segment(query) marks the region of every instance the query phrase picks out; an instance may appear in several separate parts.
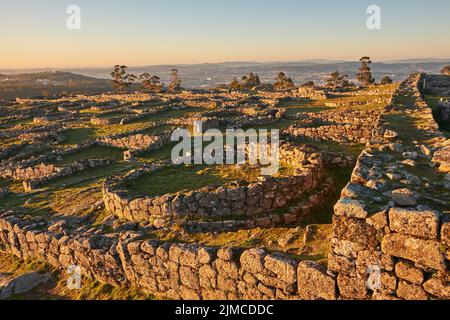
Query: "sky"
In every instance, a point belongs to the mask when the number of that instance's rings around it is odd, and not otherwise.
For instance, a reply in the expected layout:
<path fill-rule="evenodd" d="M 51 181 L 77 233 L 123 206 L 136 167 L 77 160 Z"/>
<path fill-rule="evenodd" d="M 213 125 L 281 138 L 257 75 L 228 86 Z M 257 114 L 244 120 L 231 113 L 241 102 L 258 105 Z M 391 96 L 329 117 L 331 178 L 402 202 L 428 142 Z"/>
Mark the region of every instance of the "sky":
<path fill-rule="evenodd" d="M 450 18 L 450 1 L 444 0 L 218 0 L 0 0 L 0 69 L 105 67 L 117 64 L 125 64 L 129 66 L 205 63 L 233 61 L 297 61 L 307 59 L 356 60 L 367 54 L 375 61 L 418 58 L 450 58 Z M 368 5 L 378 5 L 381 9 L 381 30 L 369 30 L 365 24 L 369 16 L 366 12 Z M 70 5 L 78 5 L 81 13 L 81 30 L 68 30 L 66 23 L 70 15 L 65 12 Z"/>

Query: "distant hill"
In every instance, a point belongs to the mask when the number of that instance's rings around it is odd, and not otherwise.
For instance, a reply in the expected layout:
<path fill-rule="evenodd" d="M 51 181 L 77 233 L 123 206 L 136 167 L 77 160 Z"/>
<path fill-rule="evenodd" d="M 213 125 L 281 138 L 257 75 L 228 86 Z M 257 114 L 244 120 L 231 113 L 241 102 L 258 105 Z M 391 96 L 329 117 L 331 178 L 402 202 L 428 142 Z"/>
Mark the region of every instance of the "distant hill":
<path fill-rule="evenodd" d="M 135 67 L 129 67 L 128 72 L 138 75 L 147 72 L 153 75 L 158 75 L 164 83 L 170 82 L 170 70 L 174 68 L 178 69 L 185 88 L 204 88 L 215 87 L 221 84 L 230 83 L 234 77 L 240 78 L 250 72 L 258 73 L 262 82 L 273 83 L 278 72 L 283 71 L 298 85 L 308 81 L 314 81 L 318 83 L 323 83 L 331 72 L 338 71 L 349 76 L 350 80 L 355 80 L 355 75 L 359 67 L 358 61 L 323 60 L 319 59 L 288 62 L 233 62 L 171 65 L 162 65 Z M 43 94 L 83 92 L 88 93 L 95 93 L 113 90 L 110 78 L 112 68 L 82 68 L 59 71 L 60 70 L 31 70 L 27 71 L 7 70 L 0 70 L 0 98 L 9 98 L 35 96 Z M 374 62 L 371 67 L 375 79 L 378 80 L 387 75 L 397 81 L 403 80 L 410 74 L 417 71 L 431 73 L 439 73 L 443 67 L 450 64 L 450 59 L 411 59 L 380 62 Z"/>
<path fill-rule="evenodd" d="M 69 94 L 78 92 L 85 93 L 97 93 L 112 90 L 111 81 L 65 71 L 44 71 L 42 72 L 11 74 L 0 74 L 0 98 L 5 99 L 10 99 L 18 97 L 22 98 L 26 97 L 43 96 L 47 96 L 57 94 Z"/>
<path fill-rule="evenodd" d="M 26 73 L 14 74 L 8 75 L 4 74 L 0 74 L 0 80 L 6 81 L 29 82 L 41 80 L 45 80 L 55 82 L 81 81 L 99 81 L 99 79 L 83 75 L 65 71 L 42 71 L 44 72 Z"/>
<path fill-rule="evenodd" d="M 323 83 L 329 73 L 337 70 L 347 75 L 352 79 L 354 79 L 359 66 L 359 62 L 319 60 L 305 60 L 307 61 L 289 62 L 234 62 L 214 63 L 196 64 L 188 65 L 184 64 L 176 65 L 165 65 L 134 67 L 129 68 L 129 73 L 140 74 L 146 72 L 160 76 L 165 83 L 169 82 L 170 69 L 177 68 L 183 81 L 183 85 L 190 88 L 213 87 L 225 83 L 229 83 L 235 77 L 240 78 L 244 75 L 250 72 L 258 73 L 262 82 L 273 82 L 278 72 L 282 71 L 287 73 L 292 78 L 297 85 L 309 81 L 315 81 L 319 83 Z M 450 64 L 450 60 L 428 61 L 425 59 L 419 59 L 416 61 L 380 62 L 376 62 L 371 65 L 372 70 L 376 79 L 378 80 L 387 75 L 398 81 L 403 80 L 410 74 L 417 71 L 432 73 L 439 73 L 444 66 Z M 87 69 L 73 69 L 69 71 L 93 77 L 108 79 L 112 68 L 91 68 Z"/>

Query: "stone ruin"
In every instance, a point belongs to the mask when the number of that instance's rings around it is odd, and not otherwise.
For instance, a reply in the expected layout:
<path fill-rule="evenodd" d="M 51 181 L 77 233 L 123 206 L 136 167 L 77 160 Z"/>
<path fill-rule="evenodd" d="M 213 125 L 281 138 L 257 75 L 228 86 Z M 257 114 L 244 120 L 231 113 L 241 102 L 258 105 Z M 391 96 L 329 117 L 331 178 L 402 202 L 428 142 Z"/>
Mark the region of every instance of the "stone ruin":
<path fill-rule="evenodd" d="M 107 180 L 103 187 L 103 197 L 106 209 L 117 216 L 130 221 L 140 222 L 144 221 L 149 222 L 157 227 L 162 227 L 170 225 L 181 218 L 192 217 L 202 218 L 207 217 L 211 218 L 225 216 L 255 216 L 283 207 L 291 200 L 298 198 L 317 187 L 323 178 L 324 173 L 320 154 L 284 145 L 280 152 L 280 160 L 289 162 L 293 167 L 294 175 L 281 178 L 261 177 L 259 182 L 231 187 L 224 186 L 207 188 L 190 192 L 180 192 L 176 194 L 170 194 L 152 198 L 148 197 L 132 199 L 123 188 L 123 183 L 129 183 L 140 176 L 153 173 L 164 168 L 168 164 L 157 164 L 135 170 L 125 174 Z M 295 212 L 293 217 L 289 215 L 278 218 L 282 222 L 295 220 Z"/>
<path fill-rule="evenodd" d="M 57 268 L 79 265 L 83 272 L 102 282 L 117 286 L 132 286 L 141 288 L 159 297 L 174 299 L 281 299 L 331 300 L 340 299 L 417 299 L 450 299 L 449 273 L 450 249 L 449 191 L 450 143 L 441 133 L 422 94 L 435 88 L 440 93 L 445 92 L 444 80 L 421 74 L 413 74 L 401 84 L 388 105 L 379 113 L 374 112 L 367 121 L 363 115 L 355 117 L 362 127 L 374 123 L 371 130 L 363 130 L 364 134 L 350 134 L 357 129 L 350 124 L 320 132 L 328 140 L 343 142 L 341 136 L 355 136 L 352 140 L 366 143 L 366 148 L 358 158 L 350 182 L 344 189 L 334 209 L 331 249 L 327 266 L 311 261 L 299 261 L 286 254 L 269 252 L 261 248 L 249 248 L 218 247 L 147 239 L 138 231 L 125 231 L 105 233 L 85 225 L 80 217 L 47 217 L 24 215 L 11 211 L 0 212 L 0 250 L 11 253 L 22 259 L 35 258 L 45 261 Z M 145 220 L 154 215 L 165 214 L 172 216 L 182 215 L 187 212 L 184 208 L 195 202 L 208 216 L 214 213 L 210 204 L 224 195 L 233 203 L 243 197 L 252 197 L 251 188 L 281 188 L 275 194 L 288 195 L 283 188 L 284 181 L 264 181 L 237 191 L 225 189 L 202 193 L 191 202 L 183 200 L 190 194 L 168 196 L 155 199 L 130 199 L 120 188 L 121 179 L 132 178 L 140 173 L 159 169 L 153 166 L 132 171 L 126 175 L 109 179 L 104 184 L 104 201 L 107 209 L 130 220 Z M 286 180 L 288 190 L 291 182 L 305 187 L 319 184 L 323 159 L 312 156 L 309 169 L 302 173 L 297 183 L 295 177 Z M 414 129 L 422 136 L 412 137 L 410 132 L 397 124 L 396 117 L 416 117 L 421 120 Z M 310 115 L 304 119 L 317 126 L 334 120 L 328 118 L 317 121 Z M 416 177 L 409 169 L 419 167 L 430 176 Z M 311 138 L 319 137 L 305 132 L 296 135 Z M 336 114 L 338 120 L 355 115 Z M 426 190 L 440 190 L 431 196 Z M 251 207 L 250 213 L 256 213 L 258 208 Z M 286 132 L 287 136 L 296 134 L 293 130 Z"/>
<path fill-rule="evenodd" d="M 46 164 L 42 163 L 39 165 L 32 167 L 25 167 L 5 168 L 0 171 L 0 177 L 7 179 L 11 179 L 23 182 L 24 190 L 27 192 L 34 190 L 46 183 L 57 178 L 67 176 L 89 169 L 110 165 L 114 161 L 110 159 L 89 159 L 78 161 L 68 165 L 58 166 L 51 164 Z"/>
<path fill-rule="evenodd" d="M 364 111 L 352 110 L 345 110 L 343 111 L 338 111 L 321 114 L 311 113 L 302 113 L 291 115 L 288 117 L 301 121 L 299 125 L 294 125 L 282 131 L 283 135 L 301 139 L 319 142 L 324 141 L 331 141 L 341 143 L 358 143 L 365 144 L 369 142 L 372 136 L 372 131 L 373 125 L 377 120 L 382 110 L 368 110 Z"/>

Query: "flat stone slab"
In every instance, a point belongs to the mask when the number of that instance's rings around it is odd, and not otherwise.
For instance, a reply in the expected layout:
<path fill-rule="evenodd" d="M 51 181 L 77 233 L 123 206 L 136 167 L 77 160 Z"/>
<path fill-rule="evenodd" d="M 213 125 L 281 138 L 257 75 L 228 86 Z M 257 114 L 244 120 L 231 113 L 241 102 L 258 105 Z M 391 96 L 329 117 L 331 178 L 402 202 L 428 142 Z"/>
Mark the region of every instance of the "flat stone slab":
<path fill-rule="evenodd" d="M 299 264 L 297 271 L 299 294 L 300 298 L 306 300 L 336 300 L 336 284 L 333 278 L 328 275 L 325 267 L 314 262 L 304 261 Z"/>
<path fill-rule="evenodd" d="M 401 234 L 393 233 L 385 236 L 382 242 L 382 251 L 389 255 L 402 258 L 419 263 L 437 270 L 445 270 L 446 266 L 444 257 L 442 252 L 440 251 L 439 242 L 432 240 L 424 240 Z"/>
<path fill-rule="evenodd" d="M 9 278 L 8 280 L 4 281 L 0 280 L 4 284 L 0 289 L 0 299 L 7 299 L 14 295 L 19 294 L 23 294 L 29 292 L 40 285 L 48 282 L 51 278 L 51 274 L 43 274 L 35 272 L 30 273 L 13 278 Z"/>
<path fill-rule="evenodd" d="M 393 208 L 389 210 L 390 229 L 403 234 L 410 235 L 433 240 L 438 238 L 440 216 L 438 212 L 429 210 L 424 211 L 420 211 L 397 208 Z"/>

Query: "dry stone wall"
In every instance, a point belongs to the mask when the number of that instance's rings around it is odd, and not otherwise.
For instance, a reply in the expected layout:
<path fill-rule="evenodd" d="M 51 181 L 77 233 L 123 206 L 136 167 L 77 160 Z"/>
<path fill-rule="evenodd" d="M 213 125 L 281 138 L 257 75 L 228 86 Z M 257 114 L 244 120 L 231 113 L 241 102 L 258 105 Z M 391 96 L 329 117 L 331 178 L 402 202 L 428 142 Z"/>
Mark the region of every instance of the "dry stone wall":
<path fill-rule="evenodd" d="M 81 266 L 83 273 L 103 282 L 118 286 L 132 286 L 141 288 L 159 297 L 177 299 L 309 299 L 449 299 L 449 267 L 450 224 L 447 213 L 434 208 L 417 205 L 417 199 L 408 190 L 392 190 L 388 194 L 383 193 L 383 182 L 380 176 L 384 173 L 394 182 L 401 178 L 395 170 L 398 160 L 411 164 L 414 151 L 397 151 L 411 139 L 386 127 L 386 119 L 383 115 L 378 121 L 371 143 L 359 158 L 352 177 L 335 208 L 333 224 L 334 228 L 328 267 L 309 261 L 300 262 L 284 254 L 268 252 L 259 248 L 246 249 L 174 243 L 148 239 L 142 231 L 104 234 L 101 229 L 90 227 L 83 218 L 53 217 L 35 217 L 12 211 L 0 213 L 0 250 L 11 253 L 22 259 L 36 258 L 62 269 L 75 265 Z M 426 123 L 420 125 L 430 139 L 436 141 L 432 148 L 424 145 L 420 151 L 430 161 L 438 155 L 440 166 L 446 167 L 446 150 L 450 145 L 439 133 L 428 106 L 422 99 L 419 89 L 423 75 L 413 75 L 402 84 L 385 113 L 394 110 L 406 113 L 419 112 Z M 106 201 L 127 199 L 117 190 L 110 192 L 111 185 L 105 183 Z M 415 98 L 414 104 L 401 104 L 405 97 Z"/>
<path fill-rule="evenodd" d="M 156 136 L 143 134 L 138 133 L 138 134 L 127 135 L 123 137 L 113 138 L 102 138 L 97 140 L 100 145 L 116 147 L 116 148 L 127 149 L 131 151 L 144 151 L 155 150 L 160 148 L 164 145 L 170 142 L 170 132 Z"/>
<path fill-rule="evenodd" d="M 139 233 L 126 232 L 105 235 L 82 226 L 83 222 L 78 220 L 72 221 L 61 220 L 53 221 L 37 217 L 24 217 L 12 212 L 0 213 L 0 251 L 9 252 L 22 259 L 35 258 L 45 261 L 58 268 L 65 269 L 73 265 L 80 266 L 84 274 L 103 282 L 118 286 L 130 286 L 138 287 L 161 298 L 180 299 L 278 299 L 282 300 L 295 299 L 336 299 L 335 281 L 326 272 L 325 266 L 312 262 L 299 262 L 281 253 L 270 253 L 262 249 L 244 249 L 163 242 L 155 240 L 144 240 Z"/>
<path fill-rule="evenodd" d="M 110 159 L 87 159 L 85 160 L 77 161 L 69 165 L 61 166 L 56 166 L 52 164 L 45 164 L 43 163 L 37 166 L 32 167 L 9 169 L 0 172 L 0 177 L 7 179 L 11 178 L 18 181 L 23 181 L 25 191 L 31 191 L 50 181 L 60 177 L 68 176 L 88 169 L 110 165 L 114 161 Z"/>
<path fill-rule="evenodd" d="M 233 187 L 210 187 L 196 191 L 171 194 L 153 198 L 147 197 L 132 199 L 123 187 L 124 182 L 130 183 L 139 176 L 152 173 L 163 168 L 166 164 L 157 164 L 132 171 L 123 176 L 114 177 L 105 181 L 103 189 L 103 199 L 107 210 L 119 217 L 138 222 L 146 221 L 158 226 L 164 226 L 174 219 L 192 216 L 197 217 L 215 217 L 235 215 L 237 216 L 244 215 L 252 216 L 283 207 L 291 200 L 299 197 L 307 192 L 312 191 L 320 182 L 324 175 L 321 156 L 317 153 L 292 147 L 285 147 L 280 150 L 280 158 L 292 165 L 295 172 L 293 176 L 275 178 L 262 176 L 259 182 Z"/>
<path fill-rule="evenodd" d="M 326 100 L 329 96 L 328 92 L 326 90 L 320 89 L 313 87 L 300 87 L 298 90 L 299 97 L 306 98 L 313 100 Z"/>
<path fill-rule="evenodd" d="M 302 121 L 301 125 L 294 125 L 282 131 L 282 134 L 296 138 L 310 140 L 319 142 L 324 141 L 331 141 L 341 143 L 359 143 L 364 144 L 370 141 L 373 127 L 381 113 L 381 109 L 370 109 L 372 110 L 354 111 L 356 110 L 333 111 L 318 113 L 302 113 L 296 116 L 289 116 Z"/>
<path fill-rule="evenodd" d="M 449 220 L 448 214 L 428 206 L 418 205 L 417 200 L 409 189 L 388 190 L 389 184 L 383 183 L 383 172 L 392 179 L 397 180 L 403 179 L 394 171 L 395 163 L 412 156 L 404 153 L 398 156 L 387 154 L 385 150 L 399 144 L 407 145 L 410 138 L 385 128 L 384 114 L 380 120 L 371 146 L 362 153 L 352 175 L 352 180 L 342 192 L 342 197 L 336 205 L 334 213 L 334 229 L 328 265 L 328 272 L 336 277 L 340 296 L 345 299 L 402 299 L 413 300 L 450 298 L 449 273 Z M 421 97 L 419 86 L 423 75 L 417 74 L 409 77 L 400 87 L 394 95 L 393 101 L 402 101 L 407 97 L 415 99 L 415 103 L 402 105 L 398 102 L 394 102 L 385 111 L 394 110 L 404 112 L 418 112 L 426 123 L 421 126 L 428 128 L 427 134 L 431 140 L 444 141 L 433 119 L 430 109 Z M 427 147 L 422 145 L 422 149 L 426 153 Z M 405 180 L 406 186 L 411 185 Z M 372 286 L 366 284 L 374 282 Z"/>
<path fill-rule="evenodd" d="M 311 193 L 306 195 L 303 200 L 289 206 L 284 213 L 279 214 L 271 213 L 257 215 L 251 218 L 243 218 L 237 219 L 225 218 L 219 221 L 190 220 L 177 222 L 181 226 L 190 233 L 221 232 L 229 232 L 239 230 L 259 228 L 273 228 L 279 226 L 289 226 L 310 216 L 314 211 L 314 209 L 320 208 L 326 200 L 333 189 L 332 181 L 327 180 L 319 186 Z"/>

